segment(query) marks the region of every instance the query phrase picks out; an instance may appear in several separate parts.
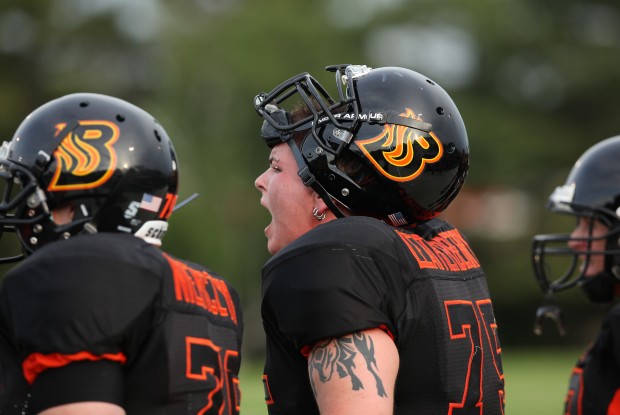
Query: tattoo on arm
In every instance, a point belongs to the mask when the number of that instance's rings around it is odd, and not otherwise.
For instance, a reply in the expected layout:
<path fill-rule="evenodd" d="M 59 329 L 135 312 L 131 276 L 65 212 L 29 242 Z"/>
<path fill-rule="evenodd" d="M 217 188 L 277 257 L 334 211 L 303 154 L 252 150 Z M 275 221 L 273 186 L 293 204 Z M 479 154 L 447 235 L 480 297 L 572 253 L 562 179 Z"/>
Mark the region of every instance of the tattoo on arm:
<path fill-rule="evenodd" d="M 355 372 L 357 369 L 354 362 L 354 358 L 358 353 L 362 355 L 366 363 L 366 368 L 373 376 L 375 380 L 377 390 L 377 394 L 381 397 L 387 397 L 382 381 L 377 372 L 378 368 L 375 356 L 374 344 L 371 337 L 368 337 L 363 331 L 341 338 L 328 340 L 323 343 L 316 346 L 312 353 L 308 362 L 311 384 L 316 397 L 316 388 L 314 380 L 315 372 L 322 384 L 328 382 L 336 371 L 341 379 L 348 376 L 351 380 L 353 391 L 365 388 Z"/>

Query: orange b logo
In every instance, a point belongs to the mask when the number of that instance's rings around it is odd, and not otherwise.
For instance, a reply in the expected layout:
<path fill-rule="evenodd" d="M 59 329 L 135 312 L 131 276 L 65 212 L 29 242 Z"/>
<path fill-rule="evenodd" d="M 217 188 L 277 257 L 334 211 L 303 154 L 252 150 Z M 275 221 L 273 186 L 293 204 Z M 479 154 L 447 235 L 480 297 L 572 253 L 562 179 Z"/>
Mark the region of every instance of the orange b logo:
<path fill-rule="evenodd" d="M 381 133 L 374 137 L 355 142 L 365 155 L 384 176 L 394 181 L 403 182 L 413 180 L 421 174 L 427 164 L 434 163 L 440 160 L 443 154 L 443 147 L 440 141 L 433 132 L 429 132 L 429 136 L 419 135 L 416 129 L 402 125 L 392 124 L 386 124 Z M 399 115 L 403 117 L 421 120 L 411 109 L 406 108 L 406 112 Z M 385 162 L 395 167 L 397 172 L 402 172 L 401 176 L 391 173 L 384 167 Z"/>
<path fill-rule="evenodd" d="M 118 140 L 120 133 L 118 126 L 110 121 L 88 120 L 90 121 L 79 121 L 78 126 L 68 133 L 54 153 L 57 165 L 54 175 L 48 187 L 48 191 L 60 191 L 89 189 L 98 187 L 105 183 L 112 175 L 117 163 L 117 155 L 112 145 Z M 56 125 L 57 135 L 61 132 L 66 125 L 65 123 Z"/>

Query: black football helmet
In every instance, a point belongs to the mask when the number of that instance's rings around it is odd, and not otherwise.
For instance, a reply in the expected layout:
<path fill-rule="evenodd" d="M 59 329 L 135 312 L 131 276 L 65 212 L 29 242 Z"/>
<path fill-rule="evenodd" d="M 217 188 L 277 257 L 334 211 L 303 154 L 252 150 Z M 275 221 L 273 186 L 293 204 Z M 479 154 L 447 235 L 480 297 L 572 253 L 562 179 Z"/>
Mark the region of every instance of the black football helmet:
<path fill-rule="evenodd" d="M 152 243 L 158 244 L 167 228 L 167 220 L 177 200 L 178 168 L 174 148 L 164 128 L 147 112 L 123 100 L 99 94 L 79 93 L 65 96 L 44 104 L 29 115 L 19 126 L 10 142 L 4 142 L 0 150 L 0 235 L 7 231 L 18 233 L 24 254 L 0 259 L 4 263 L 19 259 L 48 242 L 85 232 L 122 232 L 142 237 Z M 51 213 L 55 208 L 71 205 L 75 211 L 70 223 L 56 224 Z"/>
<path fill-rule="evenodd" d="M 408 69 L 395 67 L 386 67 L 374 69 L 358 65 L 338 65 L 325 68 L 336 73 L 337 100 L 333 98 L 317 80 L 305 72 L 286 81 L 270 92 L 257 95 L 255 99 L 255 109 L 264 119 L 261 134 L 269 146 L 288 141 L 299 166 L 299 174 L 304 183 L 315 190 L 338 217 L 343 216 L 338 203 L 354 213 L 377 217 L 395 226 L 401 226 L 434 218 L 442 212 L 458 194 L 465 180 L 469 165 L 469 145 L 465 127 L 459 111 L 450 96 L 438 85 L 427 77 Z M 294 142 L 303 137 L 301 144 Z"/>
<path fill-rule="evenodd" d="M 572 238 L 570 234 L 557 234 L 537 235 L 533 238 L 532 253 L 532 261 L 536 278 L 543 292 L 548 296 L 575 286 L 581 287 L 592 302 L 603 303 L 613 301 L 614 285 L 620 282 L 620 162 L 620 135 L 603 140 L 589 148 L 575 163 L 564 185 L 556 188 L 548 200 L 547 207 L 552 211 L 589 219 L 590 227 L 590 236 L 582 238 Z M 595 276 L 585 276 L 584 271 L 593 255 L 605 255 L 605 269 Z M 572 240 L 586 241 L 589 248 L 596 239 L 605 240 L 605 249 L 596 251 L 591 249 L 577 252 L 568 247 L 567 243 Z M 592 236 L 593 221 L 599 221 L 609 229 L 606 235 L 596 238 Z M 562 258 L 566 259 L 563 269 L 554 275 L 550 275 L 554 267 L 552 262 Z"/>

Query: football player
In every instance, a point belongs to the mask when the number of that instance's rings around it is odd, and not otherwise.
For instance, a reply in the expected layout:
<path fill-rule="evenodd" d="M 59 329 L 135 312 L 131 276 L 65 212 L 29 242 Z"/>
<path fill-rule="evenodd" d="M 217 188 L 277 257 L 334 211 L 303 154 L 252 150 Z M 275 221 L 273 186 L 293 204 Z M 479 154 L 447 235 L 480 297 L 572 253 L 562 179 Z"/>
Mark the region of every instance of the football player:
<path fill-rule="evenodd" d="M 268 169 L 254 181 L 261 194 L 261 205 L 271 213 L 271 223 L 264 229 L 271 258 L 263 268 L 262 316 L 267 339 L 267 355 L 263 378 L 268 411 L 272 414 L 433 414 L 466 413 L 503 414 L 504 383 L 496 320 L 483 269 L 462 233 L 437 217 L 459 193 L 469 168 L 469 145 L 463 120 L 451 97 L 430 78 L 408 69 L 395 67 L 370 68 L 360 65 L 340 65 L 326 68 L 336 74 L 335 96 L 306 72 L 255 98 L 255 108 L 263 120 L 261 135 L 271 150 Z"/>
<path fill-rule="evenodd" d="M 538 235 L 534 236 L 532 257 L 536 279 L 549 300 L 554 294 L 578 286 L 591 302 L 599 304 L 613 304 L 620 292 L 620 176 L 620 135 L 603 140 L 592 146 L 581 155 L 572 168 L 564 185 L 556 188 L 549 198 L 547 206 L 552 212 L 571 215 L 576 218 L 576 226 L 570 234 L 558 234 Z M 603 322 L 596 339 L 579 359 L 572 373 L 565 403 L 565 414 L 586 415 L 620 413 L 620 306 L 614 305 Z M 558 320 L 560 316 L 558 308 L 550 302 L 539 309 L 538 318 L 548 316 Z M 550 270 L 557 269 L 562 257 L 568 259 L 568 267 L 559 275 L 550 274 Z M 535 331 L 540 334 L 541 328 L 539 320 Z"/>
<path fill-rule="evenodd" d="M 26 258 L 6 274 L 0 289 L 0 339 L 5 339 L 0 378 L 10 389 L 0 389 L 0 412 L 59 414 L 237 414 L 239 410 L 238 374 L 243 323 L 238 294 L 228 282 L 208 268 L 179 259 L 159 249 L 177 198 L 179 172 L 175 150 L 164 128 L 147 112 L 123 100 L 98 94 L 80 93 L 61 97 L 38 108 L 21 123 L 10 142 L 4 142 L 0 151 L 0 176 L 4 187 L 0 204 L 0 232 L 16 234 L 24 252 L 4 261 Z M 23 390 L 24 397 L 10 388 Z"/>

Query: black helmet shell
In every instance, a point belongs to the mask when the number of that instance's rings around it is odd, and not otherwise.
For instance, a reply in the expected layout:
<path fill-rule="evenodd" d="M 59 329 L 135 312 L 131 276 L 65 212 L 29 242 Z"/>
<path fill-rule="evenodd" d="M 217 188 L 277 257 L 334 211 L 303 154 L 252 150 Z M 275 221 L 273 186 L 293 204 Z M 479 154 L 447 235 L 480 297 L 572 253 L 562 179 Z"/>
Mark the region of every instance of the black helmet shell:
<path fill-rule="evenodd" d="M 25 249 L 32 250 L 46 241 L 57 239 L 60 232 L 65 236 L 82 231 L 87 223 L 90 231 L 136 233 L 148 220 L 166 221 L 177 198 L 178 170 L 176 155 L 172 144 L 164 128 L 147 112 L 123 100 L 105 95 L 89 93 L 77 93 L 58 98 L 43 105 L 30 114 L 17 129 L 10 143 L 4 146 L 4 155 L 0 160 L 10 182 L 22 184 L 22 190 L 9 204 L 7 194 L 0 206 L 0 225 L 17 226 Z M 58 227 L 51 224 L 49 212 L 55 208 L 70 203 L 76 206 L 73 223 Z"/>

